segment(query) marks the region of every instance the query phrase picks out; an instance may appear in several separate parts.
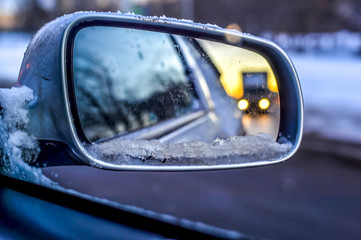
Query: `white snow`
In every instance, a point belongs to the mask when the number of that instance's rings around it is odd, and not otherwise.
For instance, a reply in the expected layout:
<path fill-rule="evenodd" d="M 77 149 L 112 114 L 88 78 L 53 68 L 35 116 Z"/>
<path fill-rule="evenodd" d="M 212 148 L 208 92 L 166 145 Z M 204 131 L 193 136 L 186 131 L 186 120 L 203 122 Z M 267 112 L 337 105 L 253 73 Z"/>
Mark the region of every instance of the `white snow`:
<path fill-rule="evenodd" d="M 27 115 L 27 110 L 25 107 L 26 103 L 31 101 L 34 97 L 31 89 L 26 87 L 22 88 L 16 88 L 14 87 L 10 89 L 0 89 L 0 103 L 3 110 L 3 120 L 7 125 L 8 129 L 12 131 L 18 128 L 24 128 L 29 122 Z"/>
<path fill-rule="evenodd" d="M 328 53 L 329 54 L 305 53 L 301 54 L 291 53 L 290 56 L 295 66 L 300 78 L 303 90 L 305 111 L 304 126 L 304 134 L 316 133 L 328 138 L 353 142 L 361 143 L 361 80 L 361 57 L 349 55 Z"/>
<path fill-rule="evenodd" d="M 57 185 L 47 178 L 42 174 L 41 169 L 31 167 L 27 164 L 35 160 L 39 153 L 39 145 L 35 137 L 28 134 L 27 129 L 29 121 L 26 106 L 33 98 L 33 94 L 32 90 L 26 87 L 14 88 L 8 89 L 0 89 L 0 105 L 2 108 L 0 115 L 0 173 L 9 176 L 16 178 L 50 186 Z"/>

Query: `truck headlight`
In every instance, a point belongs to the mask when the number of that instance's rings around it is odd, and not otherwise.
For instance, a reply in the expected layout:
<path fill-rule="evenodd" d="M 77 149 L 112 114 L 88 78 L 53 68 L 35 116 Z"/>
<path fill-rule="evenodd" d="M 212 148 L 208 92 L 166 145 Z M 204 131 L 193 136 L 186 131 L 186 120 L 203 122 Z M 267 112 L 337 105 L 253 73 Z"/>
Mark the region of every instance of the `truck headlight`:
<path fill-rule="evenodd" d="M 238 108 L 241 110 L 246 110 L 249 106 L 249 104 L 248 100 L 244 99 L 241 99 L 238 103 Z"/>
<path fill-rule="evenodd" d="M 268 109 L 270 105 L 270 101 L 267 99 L 266 98 L 262 98 L 259 102 L 258 104 L 260 109 L 265 110 L 267 110 Z"/>

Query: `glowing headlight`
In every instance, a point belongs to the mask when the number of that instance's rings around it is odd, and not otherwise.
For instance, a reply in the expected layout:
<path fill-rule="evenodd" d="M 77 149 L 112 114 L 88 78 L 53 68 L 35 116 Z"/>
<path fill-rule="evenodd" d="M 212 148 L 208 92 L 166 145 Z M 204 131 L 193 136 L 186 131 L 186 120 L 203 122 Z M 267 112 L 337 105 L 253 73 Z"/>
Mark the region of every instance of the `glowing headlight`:
<path fill-rule="evenodd" d="M 269 100 L 265 98 L 262 98 L 259 102 L 258 104 L 260 109 L 265 110 L 267 110 L 269 108 L 270 104 Z"/>
<path fill-rule="evenodd" d="M 249 102 L 245 99 L 241 99 L 238 103 L 238 108 L 241 110 L 246 110 L 248 108 L 249 104 Z"/>

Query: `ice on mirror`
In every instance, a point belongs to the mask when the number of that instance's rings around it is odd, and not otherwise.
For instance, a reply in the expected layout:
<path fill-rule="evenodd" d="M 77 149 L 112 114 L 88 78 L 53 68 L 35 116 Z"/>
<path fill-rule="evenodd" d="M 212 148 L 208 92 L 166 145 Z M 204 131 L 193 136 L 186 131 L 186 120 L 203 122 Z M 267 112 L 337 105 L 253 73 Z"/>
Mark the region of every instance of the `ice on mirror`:
<path fill-rule="evenodd" d="M 16 88 L 14 87 L 10 89 L 0 89 L 0 104 L 1 108 L 0 117 L 0 173 L 15 178 L 45 185 L 56 185 L 52 181 L 43 175 L 40 169 L 28 166 L 28 164 L 34 161 L 37 157 L 40 151 L 39 144 L 36 138 L 28 133 L 27 129 L 29 122 L 27 106 L 28 103 L 34 99 L 33 92 L 29 87 L 22 87 Z"/>
<path fill-rule="evenodd" d="M 111 163 L 138 165 L 136 164 L 149 165 L 171 165 L 175 166 L 208 165 L 236 164 L 240 163 L 260 161 L 271 161 L 279 158 L 287 154 L 292 149 L 292 144 L 288 142 L 282 144 L 275 142 L 271 136 L 266 134 L 258 134 L 260 135 L 238 136 L 233 136 L 227 139 L 217 139 L 210 143 L 199 141 L 189 141 L 174 143 L 163 143 L 157 140 L 128 140 L 114 139 L 110 141 L 89 145 L 88 149 L 92 154 L 98 158 Z"/>

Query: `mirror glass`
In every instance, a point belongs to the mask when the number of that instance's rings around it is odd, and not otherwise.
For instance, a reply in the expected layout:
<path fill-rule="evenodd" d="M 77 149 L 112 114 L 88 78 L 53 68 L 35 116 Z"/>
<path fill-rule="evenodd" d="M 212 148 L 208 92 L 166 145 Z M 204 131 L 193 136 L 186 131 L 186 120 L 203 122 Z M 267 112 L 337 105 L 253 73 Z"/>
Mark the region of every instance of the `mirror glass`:
<path fill-rule="evenodd" d="M 75 36 L 73 51 L 73 78 L 78 114 L 84 134 L 90 143 L 85 145 L 90 154 L 101 161 L 123 165 L 148 165 L 181 166 L 235 164 L 278 159 L 286 154 L 292 148 L 290 143 L 277 141 L 280 112 L 280 103 L 276 78 L 268 61 L 258 53 L 233 45 L 166 33 L 134 29 L 104 26 L 90 26 L 81 29 Z"/>

